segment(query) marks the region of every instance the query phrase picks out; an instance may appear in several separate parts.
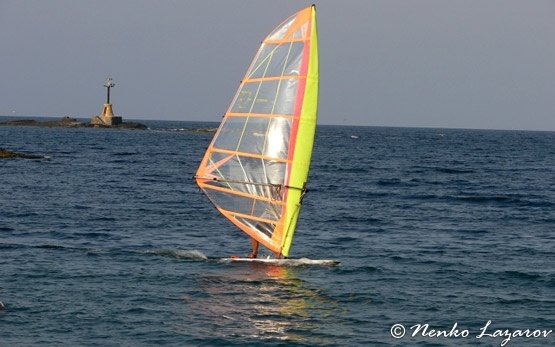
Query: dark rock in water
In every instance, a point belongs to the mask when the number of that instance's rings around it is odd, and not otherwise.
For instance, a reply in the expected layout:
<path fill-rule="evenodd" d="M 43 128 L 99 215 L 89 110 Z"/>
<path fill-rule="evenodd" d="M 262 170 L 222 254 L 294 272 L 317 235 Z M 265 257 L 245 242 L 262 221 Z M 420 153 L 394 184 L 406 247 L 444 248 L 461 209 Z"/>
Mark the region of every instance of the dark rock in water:
<path fill-rule="evenodd" d="M 61 120 L 40 122 L 42 124 L 39 126 L 54 127 L 82 127 L 87 124 L 84 124 L 77 120 L 68 116 L 64 116 Z"/>
<path fill-rule="evenodd" d="M 23 126 L 36 126 L 41 122 L 39 122 L 35 120 L 23 119 L 21 120 L 10 120 L 2 122 L 0 122 L 0 125 L 4 125 Z"/>
<path fill-rule="evenodd" d="M 121 128 L 132 129 L 145 130 L 148 128 L 147 126 L 141 123 L 131 122 L 124 122 L 117 127 Z"/>
<path fill-rule="evenodd" d="M 46 157 L 34 155 L 16 152 L 11 151 L 1 148 L 0 149 L 0 158 L 14 158 L 35 159 L 43 159 Z"/>
<path fill-rule="evenodd" d="M 26 126 L 49 127 L 86 127 L 87 125 L 71 117 L 66 116 L 59 120 L 39 121 L 31 119 L 23 119 L 11 120 L 0 122 L 0 125 L 17 126 Z"/>
<path fill-rule="evenodd" d="M 109 128 L 128 129 L 145 130 L 149 127 L 141 123 L 129 122 L 125 122 L 117 125 L 109 125 L 99 124 L 89 125 L 96 128 Z"/>

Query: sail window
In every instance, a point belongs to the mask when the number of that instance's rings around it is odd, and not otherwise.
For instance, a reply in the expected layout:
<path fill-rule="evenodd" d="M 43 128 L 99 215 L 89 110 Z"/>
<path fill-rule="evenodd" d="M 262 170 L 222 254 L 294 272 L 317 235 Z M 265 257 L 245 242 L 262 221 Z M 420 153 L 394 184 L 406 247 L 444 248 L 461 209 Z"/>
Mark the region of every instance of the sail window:
<path fill-rule="evenodd" d="M 214 147 L 222 149 L 235 150 L 239 141 L 244 125 L 247 119 L 245 118 L 226 117 L 224 120 L 218 135 L 214 144 Z"/>
<path fill-rule="evenodd" d="M 272 223 L 268 223 L 259 221 L 251 220 L 246 218 L 238 217 L 237 220 L 251 228 L 256 230 L 264 234 L 270 238 L 271 238 L 272 235 L 276 225 Z"/>
<path fill-rule="evenodd" d="M 283 39 L 285 35 L 289 29 L 296 19 L 297 17 L 298 16 L 294 15 L 290 17 L 282 24 L 283 25 L 277 27 L 266 39 L 269 40 L 278 40 Z"/>
<path fill-rule="evenodd" d="M 243 135 L 240 140 L 239 148 L 238 151 L 242 152 L 258 154 L 262 154 L 264 145 L 266 141 L 266 134 L 270 120 L 271 119 L 266 117 L 262 118 L 252 117 L 247 121 Z"/>
<path fill-rule="evenodd" d="M 259 113 L 268 114 L 272 113 L 275 103 L 278 84 L 278 80 L 273 80 L 269 81 L 265 81 L 261 82 L 259 90 L 257 91 L 251 113 Z"/>
<path fill-rule="evenodd" d="M 208 166 L 213 171 L 208 173 L 219 179 L 226 181 L 222 186 L 229 186 L 231 189 L 254 194 L 268 198 L 277 199 L 281 198 L 267 186 L 261 185 L 246 185 L 240 182 L 256 182 L 264 184 L 270 184 L 279 185 L 284 183 L 286 168 L 286 163 L 267 159 L 253 158 L 236 155 L 234 155 L 220 166 Z M 221 158 L 227 156 L 216 152 L 212 152 L 208 163 L 217 163 L 221 162 Z"/>
<path fill-rule="evenodd" d="M 246 83 L 242 84 L 238 92 L 233 104 L 231 108 L 231 112 L 236 113 L 249 113 L 251 109 L 254 99 L 256 96 L 258 88 L 260 82 L 256 82 L 252 83 Z"/>
<path fill-rule="evenodd" d="M 278 204 L 241 196 L 235 194 L 222 192 L 208 188 L 204 190 L 211 201 L 225 210 L 234 213 L 238 213 L 268 220 L 276 221 L 280 218 L 281 206 Z"/>
<path fill-rule="evenodd" d="M 265 44 L 261 49 L 251 69 L 247 75 L 250 78 L 271 77 L 293 75 L 299 75 L 299 73 L 301 58 L 304 46 L 304 42 L 292 42 L 290 43 L 278 45 L 274 44 Z"/>
<path fill-rule="evenodd" d="M 285 80 L 281 80 L 279 84 L 279 88 L 276 99 L 275 105 L 273 111 L 274 114 L 289 115 L 294 115 L 294 110 L 295 102 L 297 94 L 298 82 L 299 80 L 295 78 Z"/>
<path fill-rule="evenodd" d="M 284 76 L 295 75 L 300 75 L 300 68 L 301 60 L 304 48 L 304 42 L 292 42 L 291 47 L 289 53 L 289 57 L 285 66 L 283 74 Z"/>
<path fill-rule="evenodd" d="M 290 135 L 291 121 L 292 120 L 280 117 L 276 117 L 271 119 L 267 131 L 267 138 L 264 144 L 263 153 L 266 156 L 276 158 L 287 158 L 288 154 L 289 139 Z"/>
<path fill-rule="evenodd" d="M 241 87 L 237 97 L 231 109 L 231 113 L 246 113 L 269 114 L 276 114 L 291 115 L 293 114 L 298 84 L 298 79 L 294 78 L 277 80 L 258 82 L 244 83 Z"/>

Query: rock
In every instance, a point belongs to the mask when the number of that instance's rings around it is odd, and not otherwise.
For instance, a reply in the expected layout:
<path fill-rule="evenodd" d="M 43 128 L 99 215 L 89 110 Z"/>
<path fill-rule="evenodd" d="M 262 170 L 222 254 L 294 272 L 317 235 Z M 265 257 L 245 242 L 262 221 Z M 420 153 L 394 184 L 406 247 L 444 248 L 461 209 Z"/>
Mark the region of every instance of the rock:
<path fill-rule="evenodd" d="M 0 125 L 4 125 L 23 126 L 35 126 L 39 124 L 39 122 L 35 120 L 21 119 L 23 120 L 10 120 L 2 122 L 0 122 Z"/>
<path fill-rule="evenodd" d="M 26 126 L 49 127 L 86 127 L 87 125 L 75 119 L 68 116 L 64 116 L 61 120 L 56 120 L 40 121 L 29 119 L 15 120 L 11 120 L 0 122 L 0 125 L 9 126 Z"/>
<path fill-rule="evenodd" d="M 118 128 L 133 129 L 142 130 L 146 130 L 148 127 L 145 125 L 141 123 L 129 122 L 125 122 L 116 126 Z"/>
<path fill-rule="evenodd" d="M 29 154 L 22 153 L 10 151 L 2 148 L 0 148 L 0 158 L 15 158 L 34 159 L 44 159 L 44 157 L 42 156 L 33 155 Z"/>
<path fill-rule="evenodd" d="M 11 126 L 26 126 L 49 127 L 83 128 L 95 127 L 96 128 L 113 128 L 132 129 L 143 130 L 148 129 L 146 125 L 140 123 L 128 122 L 130 123 L 125 122 L 120 124 L 114 125 L 95 124 L 85 123 L 81 122 L 74 118 L 68 116 L 64 116 L 61 120 L 57 120 L 39 121 L 26 119 L 18 120 L 11 120 L 0 122 L 0 125 Z"/>

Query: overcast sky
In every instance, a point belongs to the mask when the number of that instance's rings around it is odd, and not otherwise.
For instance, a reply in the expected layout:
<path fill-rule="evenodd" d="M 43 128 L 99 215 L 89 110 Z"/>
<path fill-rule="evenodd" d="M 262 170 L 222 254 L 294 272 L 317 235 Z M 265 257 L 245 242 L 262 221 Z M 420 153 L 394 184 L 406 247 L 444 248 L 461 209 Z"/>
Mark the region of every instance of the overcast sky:
<path fill-rule="evenodd" d="M 473 0 L 457 1 L 435 0 L 405 1 L 390 0 L 300 1 L 283 0 L 167 1 L 119 0 L 105 1 L 42 0 L 36 1 L 0 0 L 0 115 L 31 115 L 88 117 L 101 112 L 105 96 L 104 80 L 110 75 L 116 83 L 111 99 L 116 113 L 128 119 L 189 120 L 218 121 L 226 110 L 261 40 L 281 21 L 296 11 L 315 2 L 317 6 L 320 53 L 320 89 L 319 124 L 555 130 L 555 0 Z"/>

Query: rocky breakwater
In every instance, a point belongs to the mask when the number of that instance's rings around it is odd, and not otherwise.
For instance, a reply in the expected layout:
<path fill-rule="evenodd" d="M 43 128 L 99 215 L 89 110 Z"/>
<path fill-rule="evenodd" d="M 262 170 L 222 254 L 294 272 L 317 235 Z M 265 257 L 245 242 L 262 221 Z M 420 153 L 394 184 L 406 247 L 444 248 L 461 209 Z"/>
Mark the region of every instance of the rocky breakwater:
<path fill-rule="evenodd" d="M 125 122 L 120 124 L 114 125 L 102 125 L 86 123 L 77 120 L 77 119 L 66 116 L 59 120 L 38 121 L 33 119 L 21 119 L 9 120 L 0 122 L 0 126 L 30 126 L 50 128 L 53 127 L 78 128 L 111 128 L 130 129 L 143 130 L 147 129 L 147 126 L 141 123 L 129 122 Z"/>

